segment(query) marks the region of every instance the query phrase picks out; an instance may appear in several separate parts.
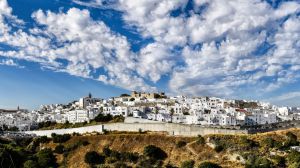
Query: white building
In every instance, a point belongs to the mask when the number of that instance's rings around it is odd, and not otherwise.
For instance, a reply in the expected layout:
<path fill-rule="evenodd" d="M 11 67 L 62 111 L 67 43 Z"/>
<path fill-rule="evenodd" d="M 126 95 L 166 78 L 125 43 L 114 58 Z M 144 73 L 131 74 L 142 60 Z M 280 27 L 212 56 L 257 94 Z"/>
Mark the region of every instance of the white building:
<path fill-rule="evenodd" d="M 86 110 L 72 110 L 74 111 L 69 111 L 67 114 L 67 118 L 70 123 L 76 123 L 85 122 L 89 122 L 90 120 L 89 116 L 89 112 Z"/>

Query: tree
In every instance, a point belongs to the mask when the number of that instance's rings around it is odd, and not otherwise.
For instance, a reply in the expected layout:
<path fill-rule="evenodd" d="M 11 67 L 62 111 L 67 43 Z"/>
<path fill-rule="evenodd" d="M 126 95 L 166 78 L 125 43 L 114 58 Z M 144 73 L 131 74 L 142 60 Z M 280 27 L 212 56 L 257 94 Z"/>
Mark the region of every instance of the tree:
<path fill-rule="evenodd" d="M 17 151 L 11 148 L 3 147 L 5 148 L 0 147 L 0 159 L 1 167 L 21 167 L 23 163 L 23 158 L 21 154 Z"/>
<path fill-rule="evenodd" d="M 54 156 L 52 151 L 50 150 L 52 149 L 43 149 L 39 151 L 36 155 L 38 163 L 40 167 L 57 167 L 56 161 L 56 157 Z"/>
<path fill-rule="evenodd" d="M 129 97 L 131 95 L 125 94 L 121 94 L 120 97 Z"/>
<path fill-rule="evenodd" d="M 174 112 L 174 108 L 171 108 L 170 110 L 171 122 L 172 124 L 173 120 L 173 116 L 175 111 Z"/>
<path fill-rule="evenodd" d="M 105 157 L 99 154 L 95 151 L 89 151 L 91 152 L 87 152 L 85 156 L 85 162 L 88 164 L 92 165 L 99 164 L 103 164 L 105 161 Z"/>
<path fill-rule="evenodd" d="M 218 164 L 210 162 L 203 162 L 197 167 L 200 168 L 220 168 L 222 167 L 218 165 Z"/>
<path fill-rule="evenodd" d="M 163 160 L 167 158 L 167 154 L 160 148 L 153 145 L 149 145 L 145 147 L 144 150 L 143 154 L 147 157 L 148 157 L 152 159 L 159 160 Z"/>
<path fill-rule="evenodd" d="M 105 115 L 104 115 L 101 113 L 97 115 L 94 120 L 97 122 L 108 122 L 112 120 L 113 120 L 113 116 L 109 114 Z"/>
<path fill-rule="evenodd" d="M 45 143 L 49 142 L 49 140 L 47 136 L 42 136 L 38 138 L 38 141 L 41 143 Z"/>
<path fill-rule="evenodd" d="M 194 168 L 195 162 L 194 160 L 189 160 L 182 162 L 180 168 Z"/>
<path fill-rule="evenodd" d="M 154 110 L 155 114 L 155 122 L 157 119 L 157 115 L 159 112 L 159 110 L 157 106 L 155 106 L 155 112 Z"/>
<path fill-rule="evenodd" d="M 59 144 L 61 145 L 57 145 L 55 148 L 54 152 L 58 154 L 62 154 L 64 151 L 65 150 L 63 145 Z"/>

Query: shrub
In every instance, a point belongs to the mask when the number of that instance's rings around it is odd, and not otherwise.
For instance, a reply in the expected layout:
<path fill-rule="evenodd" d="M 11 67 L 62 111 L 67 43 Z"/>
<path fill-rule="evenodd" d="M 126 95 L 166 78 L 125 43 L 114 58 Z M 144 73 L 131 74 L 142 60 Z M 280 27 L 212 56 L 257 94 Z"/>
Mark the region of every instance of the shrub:
<path fill-rule="evenodd" d="M 54 150 L 54 152 L 58 154 L 62 154 L 64 151 L 64 146 L 60 144 L 61 145 L 57 145 Z"/>
<path fill-rule="evenodd" d="M 200 135 L 198 135 L 196 143 L 199 145 L 201 145 L 205 144 L 205 138 Z"/>
<path fill-rule="evenodd" d="M 248 168 L 268 168 L 272 167 L 272 165 L 271 161 L 269 161 L 266 157 L 258 156 L 254 154 L 250 154 L 252 155 L 249 155 L 247 160 L 246 165 L 245 167 Z"/>
<path fill-rule="evenodd" d="M 215 151 L 219 153 L 220 152 L 224 150 L 224 147 L 221 145 L 217 144 L 214 149 Z"/>
<path fill-rule="evenodd" d="M 291 164 L 290 163 L 289 168 L 299 168 L 300 166 L 300 162 L 296 162 Z"/>
<path fill-rule="evenodd" d="M 45 143 L 49 142 L 49 138 L 46 136 L 42 136 L 38 138 L 38 141 L 41 143 Z"/>
<path fill-rule="evenodd" d="M 110 157 L 106 157 L 105 159 L 107 164 L 108 163 L 109 164 L 114 163 L 118 161 L 116 158 Z"/>
<path fill-rule="evenodd" d="M 103 134 L 107 135 L 109 132 L 108 130 L 104 129 L 103 130 Z"/>
<path fill-rule="evenodd" d="M 197 167 L 200 168 L 220 168 L 222 167 L 218 165 L 218 164 L 210 162 L 203 162 Z"/>
<path fill-rule="evenodd" d="M 120 160 L 121 158 L 121 154 L 119 152 L 115 151 L 112 150 L 110 156 L 110 157 L 117 158 L 115 159 Z"/>
<path fill-rule="evenodd" d="M 144 150 L 143 154 L 147 157 L 158 160 L 163 160 L 167 158 L 167 154 L 160 148 L 153 145 L 149 145 L 145 147 Z"/>
<path fill-rule="evenodd" d="M 105 162 L 105 158 L 106 157 L 102 156 L 96 152 L 94 151 L 89 151 L 91 152 L 87 152 L 85 156 L 85 162 L 88 164 L 92 165 L 99 164 L 103 164 Z"/>
<path fill-rule="evenodd" d="M 135 163 L 137 162 L 139 158 L 139 154 L 137 153 L 125 152 L 121 152 L 120 155 L 121 158 L 119 158 L 123 161 Z"/>
<path fill-rule="evenodd" d="M 111 155 L 111 149 L 107 146 L 106 145 L 103 149 L 103 154 L 108 157 Z"/>
<path fill-rule="evenodd" d="M 56 167 L 56 157 L 54 156 L 52 151 L 50 150 L 52 149 L 41 149 L 43 150 L 39 151 L 36 155 L 38 163 L 40 167 Z"/>
<path fill-rule="evenodd" d="M 129 168 L 125 163 L 121 162 L 118 162 L 114 164 L 114 168 Z"/>
<path fill-rule="evenodd" d="M 285 147 L 296 146 L 300 143 L 297 141 L 297 136 L 294 134 L 290 132 L 287 132 L 286 134 L 287 138 L 286 142 L 284 144 Z"/>
<path fill-rule="evenodd" d="M 273 161 L 275 165 L 275 167 L 286 167 L 285 162 L 285 157 L 280 156 L 276 155 L 272 157 Z"/>
<path fill-rule="evenodd" d="M 165 168 L 177 168 L 177 167 L 171 164 L 172 163 L 167 163 L 165 166 Z"/>
<path fill-rule="evenodd" d="M 195 162 L 194 160 L 189 160 L 182 162 L 180 168 L 194 168 Z"/>
<path fill-rule="evenodd" d="M 275 145 L 275 140 L 269 137 L 266 137 L 266 138 L 262 140 L 261 145 L 268 148 L 273 148 Z"/>
<path fill-rule="evenodd" d="M 249 139 L 245 136 L 242 136 L 240 140 L 241 144 L 242 147 L 245 148 L 249 149 L 255 147 L 256 145 L 255 141 Z"/>
<path fill-rule="evenodd" d="M 66 145 L 65 151 L 71 151 L 76 149 L 83 145 L 84 147 L 86 143 L 87 145 L 88 142 L 84 140 L 80 140 L 76 142 L 68 145 L 67 147 Z"/>
<path fill-rule="evenodd" d="M 291 132 L 287 132 L 286 135 L 288 138 L 288 139 L 297 140 L 297 136 Z"/>
<path fill-rule="evenodd" d="M 113 121 L 116 122 L 124 122 L 125 118 L 121 115 L 117 115 L 113 117 Z"/>
<path fill-rule="evenodd" d="M 294 163 L 300 163 L 300 152 L 295 151 L 291 151 L 291 152 L 292 153 L 288 154 L 287 159 L 289 163 L 289 165 L 293 164 Z"/>
<path fill-rule="evenodd" d="M 88 141 L 84 140 L 83 142 L 82 140 L 82 145 L 85 146 L 89 145 L 90 143 Z"/>
<path fill-rule="evenodd" d="M 184 141 L 179 141 L 176 143 L 176 147 L 179 148 L 186 146 L 187 143 Z"/>
<path fill-rule="evenodd" d="M 23 167 L 26 168 L 39 168 L 39 166 L 37 162 L 32 160 L 26 160 L 28 161 L 24 162 Z"/>
<path fill-rule="evenodd" d="M 63 143 L 69 140 L 71 137 L 69 134 L 58 135 L 54 133 L 52 134 L 51 134 L 53 142 L 56 143 Z"/>
<path fill-rule="evenodd" d="M 141 158 L 137 164 L 136 168 L 154 168 L 158 167 L 156 168 L 161 168 L 163 164 L 162 160 L 158 160 L 150 158 Z"/>
<path fill-rule="evenodd" d="M 270 162 L 267 158 L 263 157 L 258 157 L 256 160 L 254 165 L 251 166 L 255 168 L 257 167 L 262 168 L 268 168 L 272 167 L 272 165 L 271 160 Z"/>

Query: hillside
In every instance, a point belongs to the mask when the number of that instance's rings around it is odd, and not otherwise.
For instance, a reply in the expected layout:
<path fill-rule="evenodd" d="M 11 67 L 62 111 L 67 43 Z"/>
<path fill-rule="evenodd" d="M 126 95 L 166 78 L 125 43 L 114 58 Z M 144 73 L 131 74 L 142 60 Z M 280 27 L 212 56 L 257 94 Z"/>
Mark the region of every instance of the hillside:
<path fill-rule="evenodd" d="M 290 148 L 294 146 L 299 146 L 300 129 L 287 129 L 289 130 L 271 132 L 252 135 L 210 135 L 194 137 L 181 137 L 169 136 L 163 133 L 143 132 L 106 132 L 105 134 L 93 133 L 81 135 L 75 133 L 71 135 L 69 134 L 60 135 L 52 134 L 52 138 L 43 137 L 31 138 L 18 138 L 14 140 L 4 139 L 0 139 L 0 167 L 32 168 L 49 167 L 54 167 L 86 168 L 90 167 L 113 168 L 177 168 L 219 168 L 220 166 L 224 168 L 240 168 L 244 167 L 249 168 L 300 168 L 300 153 Z M 205 162 L 206 166 L 202 166 Z"/>
<path fill-rule="evenodd" d="M 176 137 L 159 134 L 140 134 L 112 133 L 105 135 L 98 135 L 72 136 L 70 140 L 62 144 L 65 148 L 69 148 L 80 142 L 88 142 L 88 145 L 76 148 L 63 156 L 63 154 L 57 155 L 58 161 L 60 165 L 68 167 L 89 167 L 84 160 L 86 152 L 95 151 L 102 154 L 104 147 L 109 147 L 111 150 L 121 152 L 136 152 L 141 156 L 146 145 L 154 145 L 166 152 L 167 158 L 163 161 L 163 165 L 170 163 L 174 166 L 180 166 L 183 161 L 190 160 L 194 160 L 196 165 L 204 161 L 210 161 L 216 163 L 225 168 L 228 167 L 245 167 L 244 162 L 250 162 L 249 158 L 246 158 L 250 155 L 256 158 L 263 158 L 262 162 L 269 161 L 272 165 L 276 167 L 277 158 L 275 158 L 275 162 L 271 150 L 280 156 L 286 156 L 287 154 L 288 148 L 281 144 L 287 140 L 286 132 L 290 132 L 300 138 L 300 129 L 292 129 L 285 131 L 279 131 L 246 136 L 244 135 L 210 135 L 203 137 L 210 142 L 205 144 L 197 143 L 198 137 Z M 117 162 L 110 158 L 106 160 L 106 165 L 110 165 L 112 168 Z M 45 144 L 42 147 L 50 147 L 53 149 L 58 145 L 52 142 Z M 181 147 L 178 147 L 178 143 L 180 140 L 187 143 Z M 269 147 L 266 139 L 270 139 L 271 137 L 273 145 Z M 128 162 L 127 165 L 135 167 L 137 165 Z"/>
<path fill-rule="evenodd" d="M 169 162 L 174 164 L 179 165 L 182 161 L 191 159 L 195 160 L 207 160 L 218 161 L 222 156 L 222 154 L 218 154 L 208 146 L 205 146 L 193 144 L 188 147 L 176 148 L 176 142 L 180 141 L 184 141 L 188 143 L 194 142 L 195 138 L 174 137 L 170 137 L 163 135 L 98 135 L 94 136 L 84 136 L 74 137 L 63 145 L 69 146 L 79 141 L 87 141 L 91 144 L 84 147 L 81 147 L 75 150 L 68 156 L 67 163 L 68 167 L 88 167 L 88 165 L 84 163 L 84 154 L 89 151 L 93 150 L 102 153 L 105 146 L 109 146 L 113 150 L 125 152 L 137 152 L 142 154 L 145 146 L 150 145 L 154 145 L 161 148 L 167 153 L 168 157 L 165 161 L 165 164 Z M 224 167 L 229 167 L 231 164 L 236 166 L 239 164 L 232 163 L 228 163 L 224 160 L 221 162 L 226 163 Z M 193 150 L 197 151 L 197 155 L 193 154 L 190 148 Z"/>

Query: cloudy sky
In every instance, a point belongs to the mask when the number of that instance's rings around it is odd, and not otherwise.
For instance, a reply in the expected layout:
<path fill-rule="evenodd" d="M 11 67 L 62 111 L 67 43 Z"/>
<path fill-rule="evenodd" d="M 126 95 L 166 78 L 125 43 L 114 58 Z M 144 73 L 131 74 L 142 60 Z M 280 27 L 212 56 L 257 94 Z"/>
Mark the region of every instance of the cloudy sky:
<path fill-rule="evenodd" d="M 95 96 L 104 98 L 117 95 L 131 90 L 146 91 L 164 91 L 171 95 L 212 96 L 243 99 L 255 99 L 267 101 L 280 105 L 300 106 L 300 1 L 258 0 L 122 0 L 0 0 L 0 108 L 11 108 L 19 105 L 26 108 L 36 108 L 39 104 L 58 103 L 64 103 L 92 92 Z"/>

